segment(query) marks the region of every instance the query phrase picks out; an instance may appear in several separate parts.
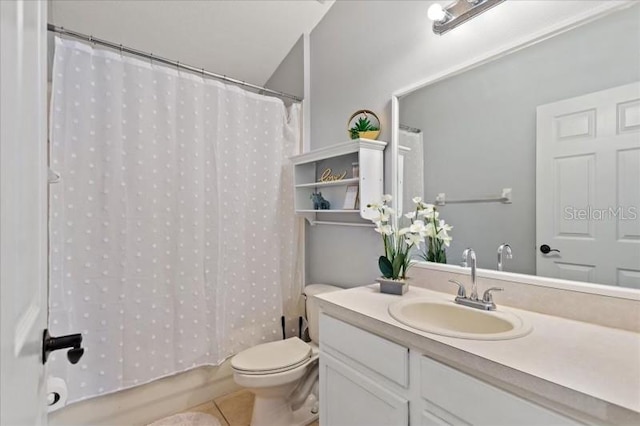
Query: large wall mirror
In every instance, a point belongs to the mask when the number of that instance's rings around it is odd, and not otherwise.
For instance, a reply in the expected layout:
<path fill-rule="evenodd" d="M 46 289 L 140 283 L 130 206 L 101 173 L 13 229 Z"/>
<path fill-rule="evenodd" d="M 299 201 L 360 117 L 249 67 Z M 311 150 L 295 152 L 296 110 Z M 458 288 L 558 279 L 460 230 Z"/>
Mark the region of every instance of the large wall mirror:
<path fill-rule="evenodd" d="M 442 218 L 453 227 L 451 245 L 447 251 L 447 263 L 459 264 L 465 247 L 473 247 L 478 256 L 478 268 L 498 270 L 497 251 L 502 243 L 511 246 L 512 258 L 508 260 L 504 250 L 503 271 L 640 289 L 640 4 L 597 18 L 543 40 L 437 81 L 399 97 L 399 192 L 405 213 L 413 208 L 412 197 L 417 195 L 436 206 Z"/>

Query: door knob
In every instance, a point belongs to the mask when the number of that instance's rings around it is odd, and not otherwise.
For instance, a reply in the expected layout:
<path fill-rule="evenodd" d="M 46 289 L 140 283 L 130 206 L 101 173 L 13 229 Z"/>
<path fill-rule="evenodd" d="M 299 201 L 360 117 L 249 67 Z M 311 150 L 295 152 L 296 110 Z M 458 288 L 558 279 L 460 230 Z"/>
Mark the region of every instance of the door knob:
<path fill-rule="evenodd" d="M 540 246 L 540 251 L 544 254 L 548 254 L 551 252 L 555 252 L 560 253 L 560 250 L 556 249 L 552 249 L 549 245 L 545 244 L 544 244 Z"/>
<path fill-rule="evenodd" d="M 69 348 L 71 349 L 67 353 L 67 358 L 71 364 L 75 364 L 80 360 L 84 353 L 84 349 L 81 345 L 83 339 L 81 334 L 74 334 L 57 337 L 52 337 L 49 333 L 48 329 L 44 330 L 43 337 L 42 355 L 43 365 L 47 361 L 49 354 L 54 351 Z"/>

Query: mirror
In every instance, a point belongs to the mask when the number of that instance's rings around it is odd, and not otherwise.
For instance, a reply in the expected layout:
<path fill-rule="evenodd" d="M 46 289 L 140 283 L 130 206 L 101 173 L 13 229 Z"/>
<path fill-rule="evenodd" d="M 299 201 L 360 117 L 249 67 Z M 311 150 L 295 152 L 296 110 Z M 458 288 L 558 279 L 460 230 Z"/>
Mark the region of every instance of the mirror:
<path fill-rule="evenodd" d="M 498 247 L 504 243 L 511 245 L 513 256 L 510 260 L 503 251 L 503 271 L 640 289 L 640 6 L 633 6 L 604 16 L 539 42 L 415 90 L 399 98 L 398 193 L 404 213 L 414 208 L 411 198 L 419 194 L 425 202 L 435 204 L 442 218 L 453 227 L 451 245 L 447 250 L 447 263 L 460 264 L 462 251 L 472 246 L 478 255 L 478 268 L 498 270 Z"/>

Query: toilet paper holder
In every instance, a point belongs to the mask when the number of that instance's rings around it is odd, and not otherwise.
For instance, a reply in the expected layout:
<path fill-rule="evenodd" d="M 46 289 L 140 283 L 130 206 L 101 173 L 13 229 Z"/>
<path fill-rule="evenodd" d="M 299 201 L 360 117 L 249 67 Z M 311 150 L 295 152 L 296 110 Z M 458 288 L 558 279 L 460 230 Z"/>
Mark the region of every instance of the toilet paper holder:
<path fill-rule="evenodd" d="M 43 338 L 42 354 L 43 364 L 47 361 L 49 354 L 54 351 L 68 348 L 72 348 L 67 353 L 67 358 L 71 364 L 75 364 L 80 360 L 84 353 L 84 348 L 80 347 L 83 339 L 81 334 L 74 334 L 57 337 L 52 337 L 49 333 L 48 329 L 44 329 Z"/>

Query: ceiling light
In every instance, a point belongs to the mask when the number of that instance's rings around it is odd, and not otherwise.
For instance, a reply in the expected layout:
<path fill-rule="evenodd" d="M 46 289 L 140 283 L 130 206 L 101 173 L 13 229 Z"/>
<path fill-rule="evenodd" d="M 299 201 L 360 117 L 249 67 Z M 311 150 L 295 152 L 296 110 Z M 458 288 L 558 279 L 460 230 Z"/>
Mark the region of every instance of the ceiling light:
<path fill-rule="evenodd" d="M 429 19 L 435 22 L 443 22 L 447 20 L 447 13 L 444 9 L 439 3 L 435 3 L 428 8 L 427 14 Z"/>
<path fill-rule="evenodd" d="M 480 14 L 494 6 L 503 2 L 505 0 L 458 0 L 445 7 L 437 3 L 430 6 L 427 12 L 428 17 L 433 21 L 433 32 L 440 35 L 456 27 Z"/>

